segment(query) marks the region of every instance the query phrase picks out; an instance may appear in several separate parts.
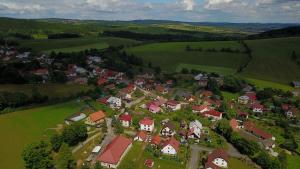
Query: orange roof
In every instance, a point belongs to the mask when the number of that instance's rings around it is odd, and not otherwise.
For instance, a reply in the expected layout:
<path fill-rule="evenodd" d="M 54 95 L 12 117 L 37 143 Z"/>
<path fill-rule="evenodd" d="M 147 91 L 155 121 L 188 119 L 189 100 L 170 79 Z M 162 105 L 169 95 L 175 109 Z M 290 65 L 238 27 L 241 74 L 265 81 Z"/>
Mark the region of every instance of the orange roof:
<path fill-rule="evenodd" d="M 238 123 L 236 119 L 231 119 L 229 123 L 231 127 L 234 131 L 237 131 L 238 125 Z"/>
<path fill-rule="evenodd" d="M 89 116 L 91 121 L 96 122 L 105 118 L 106 116 L 104 112 L 100 110 L 100 111 L 90 114 L 90 116 Z"/>

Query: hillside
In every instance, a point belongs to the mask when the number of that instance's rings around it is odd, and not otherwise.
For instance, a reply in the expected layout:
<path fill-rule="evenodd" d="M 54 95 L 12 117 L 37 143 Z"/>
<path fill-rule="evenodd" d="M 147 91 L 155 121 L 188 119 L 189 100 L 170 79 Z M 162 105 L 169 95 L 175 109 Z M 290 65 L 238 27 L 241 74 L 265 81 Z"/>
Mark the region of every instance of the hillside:
<path fill-rule="evenodd" d="M 300 26 L 292 26 L 294 27 L 289 27 L 280 29 L 276 29 L 264 32 L 258 34 L 252 35 L 249 36 L 250 39 L 265 38 L 271 38 L 288 37 L 293 37 L 300 36 Z"/>

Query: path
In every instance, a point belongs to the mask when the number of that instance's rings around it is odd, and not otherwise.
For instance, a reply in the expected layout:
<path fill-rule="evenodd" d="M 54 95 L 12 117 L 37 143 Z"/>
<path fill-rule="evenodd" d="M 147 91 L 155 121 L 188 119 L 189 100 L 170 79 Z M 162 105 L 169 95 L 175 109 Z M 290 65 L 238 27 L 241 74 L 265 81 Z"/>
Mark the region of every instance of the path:
<path fill-rule="evenodd" d="M 205 151 L 210 152 L 214 150 L 211 148 L 206 147 L 198 145 L 194 145 L 196 144 L 190 146 L 191 150 L 191 155 L 190 160 L 189 160 L 187 169 L 198 169 L 199 167 L 199 156 L 201 151 Z"/>
<path fill-rule="evenodd" d="M 90 137 L 86 140 L 75 147 L 72 151 L 72 153 L 76 153 L 77 151 L 83 147 L 88 143 L 97 137 L 98 137 L 102 134 L 100 133 L 98 133 L 96 134 L 91 137 Z"/>

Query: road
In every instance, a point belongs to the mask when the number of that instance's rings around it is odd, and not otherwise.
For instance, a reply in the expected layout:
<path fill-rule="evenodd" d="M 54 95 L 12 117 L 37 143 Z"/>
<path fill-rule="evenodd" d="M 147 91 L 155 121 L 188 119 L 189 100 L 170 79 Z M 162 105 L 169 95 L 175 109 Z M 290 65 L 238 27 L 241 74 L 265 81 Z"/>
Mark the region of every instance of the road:
<path fill-rule="evenodd" d="M 128 108 L 130 108 L 135 105 L 140 103 L 141 101 L 145 99 L 145 96 L 143 96 L 129 103 L 125 103 L 125 107 Z"/>

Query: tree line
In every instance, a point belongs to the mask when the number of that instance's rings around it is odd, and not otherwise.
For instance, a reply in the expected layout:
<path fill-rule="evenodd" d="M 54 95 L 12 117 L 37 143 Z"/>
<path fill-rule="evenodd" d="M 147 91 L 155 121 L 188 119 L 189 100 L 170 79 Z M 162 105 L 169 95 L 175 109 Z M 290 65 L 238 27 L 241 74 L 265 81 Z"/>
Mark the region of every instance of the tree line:
<path fill-rule="evenodd" d="M 230 47 L 224 48 L 219 49 L 219 50 L 214 48 L 202 49 L 202 47 L 194 48 L 193 48 L 189 45 L 187 45 L 185 49 L 185 50 L 189 52 L 193 51 L 202 52 L 218 52 L 233 53 L 246 53 L 246 51 L 241 51 L 238 49 L 231 49 Z"/>

